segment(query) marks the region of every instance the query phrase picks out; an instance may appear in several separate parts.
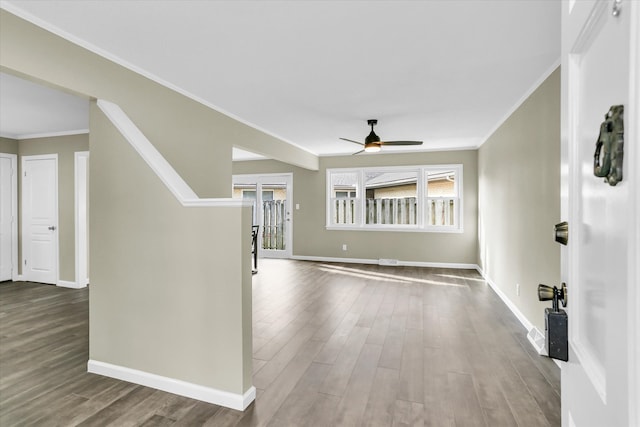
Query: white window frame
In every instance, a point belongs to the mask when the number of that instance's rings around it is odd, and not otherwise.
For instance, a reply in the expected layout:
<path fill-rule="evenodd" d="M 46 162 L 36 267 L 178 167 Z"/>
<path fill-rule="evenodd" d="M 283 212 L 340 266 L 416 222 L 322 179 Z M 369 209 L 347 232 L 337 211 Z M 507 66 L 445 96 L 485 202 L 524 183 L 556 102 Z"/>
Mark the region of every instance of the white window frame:
<path fill-rule="evenodd" d="M 446 164 L 444 165 L 422 165 L 354 168 L 330 168 L 326 170 L 326 230 L 387 231 L 416 232 L 430 232 L 463 233 L 464 229 L 463 206 L 463 164 Z M 416 198 L 417 202 L 417 213 L 416 224 L 367 224 L 364 215 L 366 211 L 365 174 L 370 171 L 383 172 L 417 172 Z M 335 173 L 357 173 L 355 224 L 332 224 L 333 211 L 332 207 L 333 193 L 331 177 Z M 455 172 L 455 182 L 454 187 L 457 193 L 457 197 L 427 197 L 427 173 L 435 171 L 451 171 Z M 455 199 L 454 226 L 428 225 L 426 208 L 429 200 L 450 200 Z"/>
<path fill-rule="evenodd" d="M 462 165 L 435 165 L 424 167 L 422 179 L 423 183 L 427 182 L 428 172 L 440 171 L 444 172 L 454 170 L 456 178 L 454 182 L 454 189 L 458 196 L 450 197 L 429 197 L 426 188 L 424 190 L 424 200 L 423 207 L 425 210 L 423 217 L 425 221 L 424 230 L 434 232 L 463 232 L 463 222 L 462 217 L 463 209 L 462 184 L 463 186 L 462 173 Z M 427 224 L 428 216 L 428 212 L 426 212 L 429 200 L 444 200 L 455 200 L 454 219 L 454 225 L 450 226 L 434 225 Z"/>
<path fill-rule="evenodd" d="M 344 229 L 359 229 L 358 223 L 361 217 L 361 212 L 360 212 L 362 203 L 361 200 L 363 198 L 362 191 L 362 173 L 360 173 L 360 169 L 346 168 L 341 168 L 337 169 L 327 169 L 327 181 L 326 204 L 326 214 L 327 228 Z M 336 197 L 333 197 L 333 191 L 331 183 L 331 178 L 330 171 L 333 171 L 337 173 L 356 173 L 357 178 L 356 187 L 356 197 L 350 197 L 351 190 L 349 190 L 349 196 L 340 198 Z M 333 215 L 333 206 L 332 199 L 355 200 L 355 210 L 354 215 L 356 224 L 332 224 L 331 219 Z"/>

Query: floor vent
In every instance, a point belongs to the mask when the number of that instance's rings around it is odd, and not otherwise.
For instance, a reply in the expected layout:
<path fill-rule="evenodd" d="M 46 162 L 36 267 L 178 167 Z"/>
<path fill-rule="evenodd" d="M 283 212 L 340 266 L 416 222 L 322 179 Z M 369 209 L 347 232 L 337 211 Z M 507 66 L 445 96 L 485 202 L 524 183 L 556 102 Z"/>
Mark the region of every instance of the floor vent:
<path fill-rule="evenodd" d="M 396 259 L 379 259 L 379 265 L 390 266 L 395 266 L 399 265 L 399 261 Z"/>
<path fill-rule="evenodd" d="M 546 350 L 545 335 L 540 332 L 536 327 L 533 327 L 526 336 L 540 355 L 546 355 L 547 351 Z"/>

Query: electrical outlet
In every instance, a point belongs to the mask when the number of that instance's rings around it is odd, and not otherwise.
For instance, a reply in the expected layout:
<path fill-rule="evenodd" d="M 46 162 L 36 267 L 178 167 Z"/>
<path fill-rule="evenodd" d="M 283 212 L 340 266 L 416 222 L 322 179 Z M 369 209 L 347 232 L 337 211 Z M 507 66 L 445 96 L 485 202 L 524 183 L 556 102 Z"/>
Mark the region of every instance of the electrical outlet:
<path fill-rule="evenodd" d="M 516 295 L 519 296 L 520 296 L 520 285 L 518 282 L 516 285 Z"/>
<path fill-rule="evenodd" d="M 295 204 L 295 209 L 298 210 L 300 209 L 300 204 Z"/>
<path fill-rule="evenodd" d="M 347 251 L 347 244 L 343 244 L 342 246 L 342 250 L 345 251 Z"/>

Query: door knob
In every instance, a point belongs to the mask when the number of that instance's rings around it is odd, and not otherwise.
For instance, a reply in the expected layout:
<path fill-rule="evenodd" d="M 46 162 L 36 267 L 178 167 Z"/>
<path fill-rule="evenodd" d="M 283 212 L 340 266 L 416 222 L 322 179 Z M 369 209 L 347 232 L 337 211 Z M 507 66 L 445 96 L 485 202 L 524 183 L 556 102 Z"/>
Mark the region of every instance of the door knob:
<path fill-rule="evenodd" d="M 568 225 L 567 221 L 556 224 L 554 227 L 554 231 L 555 241 L 561 244 L 566 245 L 567 245 L 568 241 Z"/>
<path fill-rule="evenodd" d="M 551 287 L 543 284 L 538 285 L 538 297 L 540 301 L 544 301 L 553 300 L 553 311 L 558 313 L 559 309 L 559 302 L 561 302 L 563 307 L 566 307 L 568 302 L 568 296 L 567 285 L 563 282 L 560 288 L 555 286 Z"/>
<path fill-rule="evenodd" d="M 54 226 L 49 226 L 48 229 L 52 231 L 53 231 L 57 228 Z"/>
<path fill-rule="evenodd" d="M 568 361 L 569 352 L 568 349 L 568 317 L 566 311 L 559 308 L 559 300 L 565 308 L 567 304 L 567 288 L 564 282 L 560 288 L 554 286 L 552 287 L 541 284 L 538 287 L 538 297 L 540 301 L 553 300 L 553 308 L 545 308 L 545 342 L 547 353 L 549 357 L 564 361 Z"/>

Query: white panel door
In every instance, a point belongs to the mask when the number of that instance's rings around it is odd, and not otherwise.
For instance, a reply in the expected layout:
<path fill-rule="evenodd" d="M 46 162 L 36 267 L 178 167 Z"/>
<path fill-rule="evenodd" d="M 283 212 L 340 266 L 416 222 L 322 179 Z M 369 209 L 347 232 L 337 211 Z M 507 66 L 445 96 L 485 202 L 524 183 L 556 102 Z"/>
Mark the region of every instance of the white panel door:
<path fill-rule="evenodd" d="M 58 214 L 57 155 L 48 155 L 46 156 L 26 156 L 22 158 L 22 187 L 23 273 L 25 280 L 43 283 L 57 284 L 58 274 Z"/>
<path fill-rule="evenodd" d="M 639 3 L 628 1 L 579 1 L 563 2 L 562 40 L 563 142 L 566 146 L 563 179 L 563 192 L 568 198 L 563 201 L 563 215 L 569 221 L 569 244 L 562 252 L 563 280 L 567 282 L 569 294 L 569 361 L 562 365 L 562 406 L 564 426 L 636 426 L 632 412 L 638 403 L 629 391 L 634 381 L 630 378 L 638 364 L 631 351 L 636 336 L 629 316 L 638 308 L 632 304 L 637 278 L 630 266 L 629 254 L 638 248 L 632 232 L 638 225 L 638 212 L 634 209 L 637 190 L 637 139 L 633 142 L 628 135 L 637 135 L 637 97 L 630 94 L 630 80 L 639 78 L 630 62 L 637 54 L 632 46 L 632 25 L 638 25 Z M 616 105 L 624 105 L 625 147 L 623 181 L 612 187 L 594 174 L 594 154 L 601 126 L 610 107 Z"/>
<path fill-rule="evenodd" d="M 16 236 L 13 230 L 15 221 L 17 221 L 15 214 L 16 207 L 14 197 L 15 175 L 14 177 L 15 161 L 15 155 L 10 155 L 0 154 L 0 281 L 12 280 L 14 264 L 15 260 L 13 255 Z"/>

